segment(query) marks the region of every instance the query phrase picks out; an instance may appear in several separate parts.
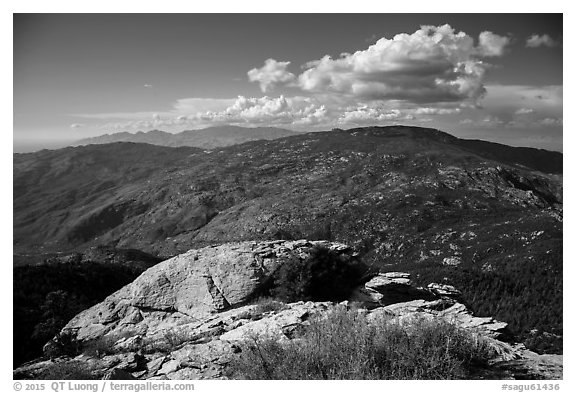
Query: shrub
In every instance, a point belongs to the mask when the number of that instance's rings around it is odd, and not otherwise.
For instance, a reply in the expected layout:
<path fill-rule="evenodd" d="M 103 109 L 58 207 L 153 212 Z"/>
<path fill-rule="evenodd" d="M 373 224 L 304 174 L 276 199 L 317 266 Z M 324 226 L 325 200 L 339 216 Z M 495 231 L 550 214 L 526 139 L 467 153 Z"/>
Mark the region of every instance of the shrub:
<path fill-rule="evenodd" d="M 283 343 L 255 336 L 250 339 L 242 353 L 229 364 L 227 370 L 230 377 L 240 379 L 462 379 L 469 376 L 474 367 L 484 364 L 492 355 L 488 346 L 472 334 L 442 320 L 415 320 L 407 325 L 385 318 L 375 323 L 369 323 L 364 316 L 355 311 L 350 311 L 340 308 L 330 313 L 323 318 L 314 320 L 300 339 Z"/>
<path fill-rule="evenodd" d="M 269 294 L 285 302 L 290 302 L 304 300 L 325 301 L 329 300 L 334 301 L 344 300 L 348 297 L 362 275 L 361 267 L 359 263 L 341 256 L 334 252 L 318 246 L 312 250 L 309 257 L 302 259 L 295 257 L 288 260 L 280 266 L 272 276 L 273 283 Z"/>
<path fill-rule="evenodd" d="M 68 329 L 60 332 L 56 334 L 54 338 L 44 347 L 45 355 L 51 358 L 62 356 L 68 356 L 73 357 L 79 355 L 81 352 L 81 343 L 76 339 L 77 331 L 74 329 Z"/>

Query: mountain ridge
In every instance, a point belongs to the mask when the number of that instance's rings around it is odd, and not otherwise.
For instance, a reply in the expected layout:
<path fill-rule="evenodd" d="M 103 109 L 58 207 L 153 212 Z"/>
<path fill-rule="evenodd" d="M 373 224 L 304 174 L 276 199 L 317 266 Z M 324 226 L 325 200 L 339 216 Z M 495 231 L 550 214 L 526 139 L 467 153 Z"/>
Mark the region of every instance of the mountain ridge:
<path fill-rule="evenodd" d="M 272 127 L 258 127 L 250 128 L 227 125 L 229 126 L 212 127 L 196 130 L 187 130 L 176 133 L 171 133 L 159 130 L 153 130 L 145 132 L 141 131 L 134 133 L 124 132 L 108 134 L 80 140 L 71 145 L 74 146 L 120 142 L 149 143 L 162 146 L 179 147 L 185 146 L 209 149 L 237 144 L 255 140 L 271 140 L 279 138 L 299 134 L 293 131 Z"/>
<path fill-rule="evenodd" d="M 508 147 L 504 145 L 468 142 L 437 130 L 409 127 L 367 127 L 341 131 L 322 132 L 298 135 L 274 141 L 253 141 L 207 153 L 192 147 L 169 148 L 146 144 L 120 143 L 65 148 L 58 150 L 14 155 L 14 187 L 15 229 L 30 221 L 32 211 L 22 217 L 28 205 L 35 205 L 58 222 L 53 213 L 61 211 L 68 223 L 63 227 L 71 237 L 70 229 L 86 240 L 93 239 L 91 234 L 81 234 L 80 225 L 94 229 L 90 221 L 74 224 L 69 219 L 96 214 L 89 211 L 99 208 L 109 209 L 99 213 L 99 220 L 115 214 L 120 225 L 126 213 L 140 215 L 159 202 L 139 192 L 157 183 L 159 188 L 152 192 L 164 201 L 169 190 L 187 178 L 181 176 L 188 172 L 193 178 L 205 178 L 198 184 L 188 186 L 173 197 L 181 199 L 187 195 L 196 196 L 189 206 L 201 216 L 192 219 L 197 224 L 181 223 L 182 230 L 195 230 L 207 224 L 224 206 L 212 207 L 202 201 L 226 191 L 213 183 L 223 180 L 232 193 L 239 191 L 238 186 L 243 187 L 238 202 L 259 201 L 246 188 L 261 182 L 256 176 L 264 176 L 266 182 L 276 181 L 275 175 L 293 177 L 294 170 L 303 174 L 317 166 L 321 171 L 320 177 L 336 179 L 324 164 L 339 157 L 335 166 L 341 172 L 335 192 L 340 195 L 351 179 L 344 178 L 354 174 L 366 178 L 366 171 L 376 170 L 387 176 L 391 172 L 371 167 L 375 165 L 395 166 L 412 161 L 413 170 L 407 165 L 403 170 L 407 180 L 415 176 L 438 177 L 437 168 L 466 165 L 484 169 L 477 176 L 498 178 L 516 190 L 531 189 L 542 197 L 539 182 L 545 182 L 554 196 L 544 196 L 550 201 L 561 200 L 562 154 L 526 148 Z M 552 174 L 538 175 L 539 180 L 532 184 L 522 184 L 524 176 L 514 174 L 515 170 L 543 172 L 553 170 Z M 82 208 L 71 216 L 63 210 L 69 208 L 65 202 L 84 201 L 94 201 L 92 209 Z M 328 183 L 318 191 L 325 194 L 333 186 Z M 24 236 L 15 230 L 15 245 Z M 498 169 L 502 165 L 511 167 L 514 172 Z M 373 180 L 365 179 L 372 188 L 378 185 Z M 31 240 L 39 235 L 35 228 L 30 235 Z M 311 167 L 301 165 L 304 159 L 309 159 Z M 223 203 L 230 207 L 238 203 L 232 201 Z M 44 199 L 38 199 L 38 193 L 47 194 Z M 177 221 L 185 221 L 188 214 L 184 214 Z M 175 183 L 170 181 L 175 175 L 179 180 Z M 492 175 L 485 171 L 494 167 Z M 520 160 L 513 159 L 524 152 Z M 201 175 L 202 170 L 212 175 Z M 208 168 L 207 162 L 216 167 Z"/>

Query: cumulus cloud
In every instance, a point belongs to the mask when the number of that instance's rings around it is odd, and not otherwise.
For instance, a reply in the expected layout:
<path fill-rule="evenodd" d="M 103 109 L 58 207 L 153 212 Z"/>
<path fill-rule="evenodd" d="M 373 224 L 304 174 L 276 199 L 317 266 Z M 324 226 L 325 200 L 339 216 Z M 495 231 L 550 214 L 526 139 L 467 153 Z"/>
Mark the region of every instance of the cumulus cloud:
<path fill-rule="evenodd" d="M 526 47 L 533 48 L 542 47 L 540 46 L 550 47 L 554 47 L 558 45 L 558 42 L 551 38 L 549 35 L 545 34 L 544 35 L 532 34 L 526 41 Z"/>
<path fill-rule="evenodd" d="M 489 31 L 484 31 L 479 34 L 479 39 L 478 50 L 481 55 L 487 57 L 502 56 L 507 48 L 511 41 L 510 37 L 497 35 Z"/>
<path fill-rule="evenodd" d="M 267 92 L 273 89 L 277 84 L 284 84 L 292 81 L 295 79 L 295 75 L 288 71 L 287 68 L 290 63 L 289 61 L 284 62 L 280 62 L 270 58 L 266 60 L 263 67 L 251 69 L 247 74 L 250 81 L 259 83 L 262 91 Z"/>
<path fill-rule="evenodd" d="M 488 64 L 482 61 L 483 57 L 502 56 L 511 39 L 491 32 L 481 32 L 477 46 L 472 37 L 463 32 L 457 32 L 449 25 L 441 26 L 423 26 L 413 34 L 398 34 L 391 39 L 382 38 L 366 49 L 351 53 L 343 53 L 337 58 L 326 56 L 303 65 L 305 69 L 297 78 L 286 70 L 288 62 L 278 62 L 269 58 L 262 69 L 254 69 L 249 72 L 250 80 L 259 82 L 265 91 L 275 86 L 288 83 L 312 94 L 341 94 L 363 101 L 372 100 L 394 100 L 417 103 L 448 102 L 461 102 L 466 101 L 474 103 L 485 94 L 483 80 Z"/>
<path fill-rule="evenodd" d="M 297 97 L 286 97 L 282 96 L 276 97 L 248 97 L 240 96 L 235 99 L 225 101 L 229 103 L 225 108 L 218 104 L 219 109 L 194 112 L 187 115 L 177 115 L 177 111 L 163 113 L 161 117 L 157 112 L 144 119 L 104 124 L 103 128 L 118 130 L 143 130 L 155 128 L 160 128 L 171 131 L 178 131 L 212 125 L 224 124 L 255 125 L 313 126 L 328 123 L 330 120 L 328 108 L 313 98 L 296 96 Z M 183 102 L 189 104 L 197 99 L 179 100 L 177 104 L 181 111 Z"/>
<path fill-rule="evenodd" d="M 327 114 L 327 110 L 325 106 L 316 103 L 313 99 L 305 97 L 292 97 L 288 98 L 282 96 L 274 98 L 266 96 L 258 98 L 249 98 L 239 95 L 234 104 L 222 111 L 215 112 L 211 111 L 196 115 L 196 119 L 213 121 L 218 122 L 259 124 L 263 123 L 272 124 L 316 124 L 324 120 Z"/>

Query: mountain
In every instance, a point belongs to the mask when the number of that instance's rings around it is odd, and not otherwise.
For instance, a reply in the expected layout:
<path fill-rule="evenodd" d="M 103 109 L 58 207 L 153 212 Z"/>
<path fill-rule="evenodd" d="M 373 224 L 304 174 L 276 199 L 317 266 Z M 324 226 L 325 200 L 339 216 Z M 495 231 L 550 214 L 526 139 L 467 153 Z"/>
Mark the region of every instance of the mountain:
<path fill-rule="evenodd" d="M 378 270 L 398 270 L 412 273 L 416 283 L 439 282 L 459 287 L 475 313 L 509 322 L 511 330 L 532 348 L 542 351 L 561 351 L 562 314 L 562 153 L 514 147 L 480 141 L 462 140 L 434 129 L 395 126 L 371 127 L 302 134 L 269 141 L 257 141 L 206 151 L 191 147 L 176 148 L 129 143 L 86 146 L 14 155 L 14 242 L 15 262 L 21 264 L 41 262 L 48 253 L 81 251 L 97 245 L 125 249 L 137 249 L 164 259 L 197 248 L 229 242 L 308 239 L 342 242 L 354 248 L 370 268 Z"/>
<path fill-rule="evenodd" d="M 133 133 L 124 132 L 83 139 L 73 144 L 73 146 L 78 146 L 96 144 L 103 144 L 121 142 L 145 143 L 162 146 L 179 147 L 185 146 L 209 149 L 234 145 L 256 140 L 271 140 L 296 135 L 299 133 L 283 129 L 271 127 L 265 127 L 249 128 L 234 126 L 221 126 L 219 127 L 210 127 L 205 129 L 184 131 L 174 134 L 157 130 Z"/>
<path fill-rule="evenodd" d="M 484 226 L 490 217 L 524 212 L 554 218 L 562 199 L 562 154 L 527 148 L 516 148 L 490 143 L 461 140 L 439 131 L 409 127 L 387 127 L 305 134 L 273 141 L 258 141 L 207 152 L 192 148 L 173 148 L 131 143 L 106 144 L 14 155 L 14 245 L 16 250 L 67 251 L 98 244 L 138 249 L 166 257 L 203 245 L 235 240 L 268 239 L 272 237 L 306 238 L 325 237 L 346 240 L 378 255 L 395 255 L 389 250 L 396 236 L 410 234 L 409 242 L 415 244 L 399 254 L 418 251 L 417 238 L 460 216 Z M 374 246 L 386 243 L 387 247 Z"/>

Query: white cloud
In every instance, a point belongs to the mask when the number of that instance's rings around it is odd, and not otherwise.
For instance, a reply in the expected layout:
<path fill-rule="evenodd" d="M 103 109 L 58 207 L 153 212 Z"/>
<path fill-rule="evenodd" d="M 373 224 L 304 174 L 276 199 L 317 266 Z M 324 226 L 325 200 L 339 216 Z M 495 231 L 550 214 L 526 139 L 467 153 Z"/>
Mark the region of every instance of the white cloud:
<path fill-rule="evenodd" d="M 534 110 L 530 108 L 519 108 L 519 109 L 514 112 L 514 113 L 518 115 L 522 115 L 534 113 Z"/>
<path fill-rule="evenodd" d="M 338 94 L 364 101 L 371 100 L 394 100 L 416 103 L 465 102 L 475 103 L 485 92 L 483 82 L 485 72 L 489 65 L 482 61 L 481 57 L 494 56 L 501 56 L 511 39 L 487 31 L 480 34 L 478 47 L 474 45 L 474 39 L 463 32 L 457 32 L 448 25 L 441 26 L 423 26 L 413 34 L 399 34 L 390 39 L 382 38 L 368 48 L 351 54 L 343 53 L 337 58 L 326 56 L 304 65 L 305 70 L 295 79 L 294 75 L 286 70 L 288 62 L 278 62 L 269 58 L 262 69 L 254 69 L 249 72 L 250 80 L 259 82 L 262 89 L 266 91 L 277 85 L 286 84 L 299 87 L 303 90 L 315 94 Z"/>
<path fill-rule="evenodd" d="M 401 113 L 398 109 L 387 110 L 383 108 L 377 108 L 366 105 L 362 105 L 350 110 L 344 111 L 338 119 L 338 123 L 361 124 L 379 124 L 379 123 L 397 119 L 401 117 Z"/>
<path fill-rule="evenodd" d="M 326 106 L 311 98 L 305 97 L 270 97 L 266 96 L 257 98 L 240 96 L 235 99 L 224 100 L 231 104 L 223 108 L 218 102 L 219 110 L 212 110 L 200 111 L 186 115 L 177 115 L 182 108 L 184 104 L 193 104 L 197 99 L 192 98 L 178 101 L 175 105 L 177 109 L 172 112 L 156 113 L 137 120 L 104 124 L 103 128 L 109 130 L 145 130 L 155 128 L 172 131 L 178 131 L 220 124 L 259 125 L 266 124 L 288 126 L 311 126 L 330 123 L 329 111 Z M 192 106 L 185 105 L 189 110 Z"/>
<path fill-rule="evenodd" d="M 291 97 L 287 98 L 283 96 L 275 98 L 266 96 L 258 98 L 248 98 L 243 96 L 239 96 L 234 103 L 223 111 L 215 112 L 211 111 L 196 115 L 196 119 L 228 123 L 240 123 L 259 124 L 263 123 L 272 124 L 316 124 L 326 118 L 327 112 L 326 107 L 315 102 L 313 99 L 304 97 Z"/>
<path fill-rule="evenodd" d="M 510 37 L 497 35 L 489 31 L 485 31 L 480 33 L 479 38 L 478 50 L 481 55 L 488 57 L 501 56 L 504 54 L 507 47 L 511 41 Z"/>
<path fill-rule="evenodd" d="M 84 124 L 78 123 L 74 123 L 70 125 L 70 128 L 74 128 L 73 129 L 77 128 L 81 128 L 85 126 Z"/>
<path fill-rule="evenodd" d="M 280 62 L 270 58 L 265 61 L 264 67 L 251 69 L 247 74 L 250 81 L 259 83 L 262 91 L 267 92 L 273 89 L 278 84 L 284 84 L 292 81 L 295 79 L 295 75 L 287 71 L 287 68 L 290 63 L 289 61 L 284 62 Z"/>
<path fill-rule="evenodd" d="M 533 48 L 542 47 L 540 46 L 550 47 L 554 47 L 558 45 L 558 42 L 551 38 L 549 35 L 545 34 L 544 35 L 532 34 L 526 41 L 526 47 Z"/>
<path fill-rule="evenodd" d="M 225 109 L 235 102 L 234 98 L 229 99 L 215 98 L 184 98 L 176 101 L 171 112 L 183 115 L 195 114 L 199 112 L 214 111 L 220 111 Z"/>
<path fill-rule="evenodd" d="M 461 108 L 441 108 L 425 107 L 421 107 L 413 111 L 414 114 L 419 115 L 438 115 L 457 114 L 461 112 Z"/>

